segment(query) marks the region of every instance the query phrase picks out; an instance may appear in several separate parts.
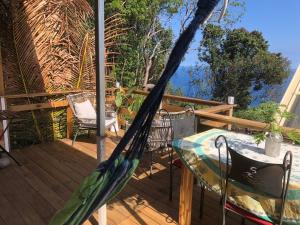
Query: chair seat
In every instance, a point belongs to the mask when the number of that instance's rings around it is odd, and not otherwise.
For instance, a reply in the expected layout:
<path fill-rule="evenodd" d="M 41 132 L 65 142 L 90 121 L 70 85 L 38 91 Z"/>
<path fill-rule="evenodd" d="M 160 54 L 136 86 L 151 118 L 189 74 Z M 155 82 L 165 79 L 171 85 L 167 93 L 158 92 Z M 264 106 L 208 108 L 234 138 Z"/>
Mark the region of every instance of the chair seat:
<path fill-rule="evenodd" d="M 231 203 L 227 202 L 225 205 L 225 209 L 231 211 L 240 215 L 246 219 L 251 221 L 257 224 L 262 225 L 272 225 L 274 224 L 270 222 L 257 217 L 257 216 L 246 211 Z"/>
<path fill-rule="evenodd" d="M 95 119 L 80 119 L 79 122 L 79 126 L 82 128 L 89 128 L 94 129 L 92 128 L 96 129 L 97 128 L 96 121 Z M 108 128 L 112 126 L 112 125 L 116 123 L 116 118 L 110 117 L 106 117 L 105 120 L 105 127 Z"/>

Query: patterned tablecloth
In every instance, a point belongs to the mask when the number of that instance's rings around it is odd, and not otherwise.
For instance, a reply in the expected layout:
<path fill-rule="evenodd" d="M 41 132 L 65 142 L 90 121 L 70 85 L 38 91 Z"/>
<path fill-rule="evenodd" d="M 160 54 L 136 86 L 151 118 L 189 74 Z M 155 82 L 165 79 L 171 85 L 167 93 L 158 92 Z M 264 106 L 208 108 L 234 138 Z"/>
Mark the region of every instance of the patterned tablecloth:
<path fill-rule="evenodd" d="M 205 183 L 207 187 L 220 194 L 219 184 L 218 167 L 218 152 L 215 147 L 214 142 L 217 136 L 223 134 L 227 139 L 231 148 L 248 157 L 254 159 L 267 162 L 282 163 L 286 151 L 290 150 L 293 154 L 293 162 L 290 182 L 284 216 L 284 224 L 300 224 L 300 146 L 283 143 L 281 146 L 281 154 L 278 158 L 274 158 L 264 155 L 264 143 L 262 143 L 258 146 L 256 145 L 252 136 L 216 129 L 211 129 L 211 130 L 182 139 L 176 140 L 172 143 L 174 148 L 182 160 L 185 164 L 199 180 Z M 228 189 L 229 199 L 231 201 L 243 209 L 248 210 L 260 217 L 270 221 L 274 218 L 276 200 L 268 198 L 262 194 L 258 194 L 249 187 L 243 186 L 240 184 L 231 184 Z M 221 160 L 225 163 L 225 149 L 223 149 Z"/>

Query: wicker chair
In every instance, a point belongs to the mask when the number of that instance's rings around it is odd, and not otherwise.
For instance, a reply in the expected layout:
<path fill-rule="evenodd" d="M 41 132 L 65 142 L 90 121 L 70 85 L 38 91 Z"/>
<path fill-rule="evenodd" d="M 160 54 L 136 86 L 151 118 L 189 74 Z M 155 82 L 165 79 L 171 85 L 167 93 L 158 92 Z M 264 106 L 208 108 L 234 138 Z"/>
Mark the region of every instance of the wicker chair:
<path fill-rule="evenodd" d="M 161 109 L 158 114 L 158 118 L 154 119 L 151 127 L 147 142 L 147 151 L 150 155 L 150 176 L 152 176 L 153 158 L 153 153 L 155 152 L 159 152 L 168 151 L 168 147 L 167 146 L 168 142 L 170 142 L 171 134 L 171 125 L 170 120 L 166 115 L 167 111 L 163 109 Z"/>
<path fill-rule="evenodd" d="M 72 110 L 75 117 L 75 122 L 77 129 L 73 138 L 72 145 L 75 143 L 78 133 L 81 130 L 88 130 L 88 133 L 90 130 L 94 130 L 97 128 L 96 119 L 96 107 L 95 109 L 96 102 L 96 98 L 95 93 L 87 92 L 83 92 L 81 93 L 68 95 L 66 98 Z M 105 126 L 108 130 L 109 129 L 113 126 L 116 136 L 118 136 L 115 124 L 116 124 L 117 120 L 116 116 L 116 112 L 112 111 L 106 111 Z M 81 103 L 87 103 L 92 105 L 94 112 L 93 111 L 93 116 L 89 115 L 83 115 L 78 112 L 78 109 L 76 112 L 76 104 L 80 104 Z"/>

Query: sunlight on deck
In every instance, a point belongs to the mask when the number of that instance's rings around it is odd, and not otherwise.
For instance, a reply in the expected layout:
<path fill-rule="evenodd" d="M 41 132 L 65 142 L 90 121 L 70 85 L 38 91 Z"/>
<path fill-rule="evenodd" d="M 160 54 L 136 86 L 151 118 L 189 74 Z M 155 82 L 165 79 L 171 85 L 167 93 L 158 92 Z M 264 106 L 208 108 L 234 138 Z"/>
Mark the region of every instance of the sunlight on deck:
<path fill-rule="evenodd" d="M 1 207 L 0 216 L 0 224 L 15 225 L 46 225 L 57 210 L 61 208 L 72 192 L 78 185 L 80 181 L 96 167 L 96 146 L 93 138 L 79 138 L 73 148 L 69 139 L 65 139 L 51 143 L 46 143 L 29 147 L 19 150 L 13 152 L 14 156 L 22 163 L 21 167 L 12 165 L 0 171 L 0 203 Z M 146 153 L 144 159 L 133 178 L 126 187 L 118 196 L 118 197 L 108 204 L 108 224 L 177 224 L 178 218 L 179 187 L 180 179 L 180 170 L 176 169 L 174 187 L 175 187 L 173 203 L 168 200 L 168 177 L 169 173 L 167 161 L 169 159 L 163 155 L 157 155 L 152 178 L 148 177 L 148 156 Z M 199 190 L 195 185 L 194 190 L 192 224 L 198 224 L 213 225 L 218 224 L 218 211 L 219 205 L 217 197 L 208 191 L 205 197 L 204 216 L 202 220 L 199 219 Z M 106 140 L 107 156 L 111 153 L 118 139 L 113 136 L 109 136 Z M 240 218 L 233 216 L 227 223 L 234 225 L 240 223 Z M 84 224 L 96 224 L 96 214 Z"/>

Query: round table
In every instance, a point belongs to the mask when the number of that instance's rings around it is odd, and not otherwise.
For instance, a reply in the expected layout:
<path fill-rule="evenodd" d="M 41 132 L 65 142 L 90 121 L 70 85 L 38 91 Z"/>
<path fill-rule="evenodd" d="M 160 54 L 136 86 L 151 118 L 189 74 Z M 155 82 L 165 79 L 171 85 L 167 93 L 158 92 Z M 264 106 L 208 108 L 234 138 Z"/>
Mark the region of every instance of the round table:
<path fill-rule="evenodd" d="M 264 143 L 261 143 L 258 147 L 255 143 L 253 137 L 249 135 L 226 131 L 218 129 L 212 129 L 205 132 L 181 139 L 175 140 L 171 143 L 183 162 L 192 172 L 194 176 L 215 192 L 220 193 L 219 181 L 218 151 L 215 147 L 214 141 L 218 135 L 224 135 L 227 139 L 230 147 L 243 155 L 256 160 L 267 162 L 282 163 L 286 151 L 292 151 L 293 155 L 293 162 L 289 187 L 284 215 L 284 224 L 300 224 L 300 146 L 282 143 L 280 156 L 275 158 L 264 155 Z M 228 189 L 229 200 L 238 206 L 266 220 L 272 221 L 272 217 L 274 216 L 276 201 L 261 193 L 259 194 L 250 188 L 239 184 L 231 184 Z M 225 164 L 225 148 L 221 155 L 221 161 Z"/>

